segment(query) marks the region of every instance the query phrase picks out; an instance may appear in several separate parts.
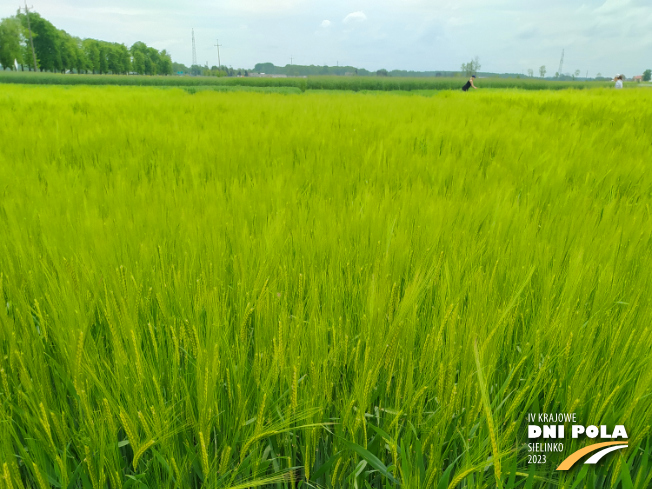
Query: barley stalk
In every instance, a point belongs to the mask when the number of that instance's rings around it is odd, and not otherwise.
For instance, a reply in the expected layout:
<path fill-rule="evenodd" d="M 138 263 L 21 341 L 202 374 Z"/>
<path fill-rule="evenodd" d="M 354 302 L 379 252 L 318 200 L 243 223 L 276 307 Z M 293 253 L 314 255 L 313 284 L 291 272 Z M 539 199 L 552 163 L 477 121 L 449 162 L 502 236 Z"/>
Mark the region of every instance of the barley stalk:
<path fill-rule="evenodd" d="M 480 389 L 482 404 L 484 409 L 491 442 L 494 459 L 494 468 L 496 479 L 496 483 L 499 488 L 502 488 L 502 477 L 500 461 L 500 455 L 497 436 L 495 431 L 490 401 L 487 393 L 486 386 L 479 357 L 476 338 L 474 342 L 474 354 L 477 370 L 476 372 Z"/>

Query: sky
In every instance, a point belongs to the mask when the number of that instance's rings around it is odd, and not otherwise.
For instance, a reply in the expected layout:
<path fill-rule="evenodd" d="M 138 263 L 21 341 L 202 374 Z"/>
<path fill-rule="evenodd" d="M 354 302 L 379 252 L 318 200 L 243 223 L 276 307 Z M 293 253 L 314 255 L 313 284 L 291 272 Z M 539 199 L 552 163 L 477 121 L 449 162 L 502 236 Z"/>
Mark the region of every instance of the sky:
<path fill-rule="evenodd" d="M 530 68 L 538 74 L 540 66 L 545 65 L 549 77 L 558 70 L 562 49 L 565 53 L 563 72 L 610 76 L 620 73 L 630 77 L 652 67 L 652 0 L 287 0 L 232 0 L 183 2 L 178 0 L 117 0 L 110 2 L 95 0 L 34 0 L 27 3 L 59 28 L 82 38 L 88 37 L 130 45 L 139 40 L 170 53 L 173 60 L 189 65 L 192 59 L 191 29 L 195 32 L 198 64 L 218 65 L 216 43 L 219 38 L 221 63 L 234 68 L 252 68 L 257 62 L 270 62 L 282 66 L 288 64 L 347 65 L 374 70 L 382 68 L 424 71 L 459 70 L 462 64 L 478 56 L 482 71 L 527 74 Z M 19 0 L 3 0 L 0 5 L 0 17 L 12 16 L 19 6 Z"/>

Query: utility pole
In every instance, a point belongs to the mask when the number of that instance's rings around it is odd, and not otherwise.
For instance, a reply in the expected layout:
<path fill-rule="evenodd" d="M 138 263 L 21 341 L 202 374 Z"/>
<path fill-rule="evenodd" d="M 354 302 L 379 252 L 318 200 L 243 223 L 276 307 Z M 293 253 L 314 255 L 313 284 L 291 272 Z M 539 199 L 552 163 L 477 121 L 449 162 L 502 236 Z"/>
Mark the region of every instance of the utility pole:
<path fill-rule="evenodd" d="M 221 63 L 220 58 L 219 47 L 221 46 L 218 39 L 216 39 L 216 44 L 218 56 L 218 71 L 221 67 Z"/>
<path fill-rule="evenodd" d="M 29 11 L 25 0 L 25 11 L 27 19 L 30 42 L 33 56 L 34 70 L 36 73 L 37 69 L 37 65 L 34 47 L 30 21 L 29 15 Z"/>
<path fill-rule="evenodd" d="M 562 75 L 562 71 L 564 59 L 564 48 L 562 51 L 560 63 L 558 72 L 560 79 Z"/>
<path fill-rule="evenodd" d="M 197 65 L 197 61 L 196 50 L 195 42 L 194 29 L 192 29 L 192 65 L 195 66 Z"/>
<path fill-rule="evenodd" d="M 291 58 L 291 61 L 290 65 L 292 66 L 293 62 L 293 57 L 292 54 L 290 58 Z"/>

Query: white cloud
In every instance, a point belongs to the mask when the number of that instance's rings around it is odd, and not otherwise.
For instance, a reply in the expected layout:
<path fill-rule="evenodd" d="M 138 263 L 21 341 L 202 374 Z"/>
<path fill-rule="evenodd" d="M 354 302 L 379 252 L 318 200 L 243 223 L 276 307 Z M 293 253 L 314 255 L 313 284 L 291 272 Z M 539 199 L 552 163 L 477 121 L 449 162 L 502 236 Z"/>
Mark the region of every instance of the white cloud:
<path fill-rule="evenodd" d="M 331 26 L 331 21 L 327 20 L 323 20 L 320 27 L 327 28 Z"/>
<path fill-rule="evenodd" d="M 348 14 L 343 20 L 343 23 L 356 22 L 362 22 L 366 21 L 367 18 L 363 11 L 356 11 L 358 12 L 353 12 Z"/>

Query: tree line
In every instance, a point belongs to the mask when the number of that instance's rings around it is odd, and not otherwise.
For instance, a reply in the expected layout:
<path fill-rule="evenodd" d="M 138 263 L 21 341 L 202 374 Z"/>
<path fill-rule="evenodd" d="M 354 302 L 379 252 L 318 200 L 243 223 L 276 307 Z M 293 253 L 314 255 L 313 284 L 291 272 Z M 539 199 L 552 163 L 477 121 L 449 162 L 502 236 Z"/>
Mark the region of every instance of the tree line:
<path fill-rule="evenodd" d="M 380 69 L 373 72 L 363 68 L 358 68 L 351 66 L 305 65 L 289 64 L 285 66 L 277 66 L 272 63 L 268 62 L 266 63 L 257 63 L 251 71 L 256 73 L 275 74 L 291 76 L 343 76 L 347 75 L 352 76 L 375 76 L 402 77 L 446 77 L 455 76 L 456 72 L 446 71 L 424 71 L 394 70 Z"/>
<path fill-rule="evenodd" d="M 307 76 L 330 75 L 371 75 L 372 73 L 365 69 L 360 68 L 356 68 L 352 66 L 331 66 L 305 65 L 289 64 L 285 66 L 277 66 L 272 63 L 269 62 L 265 63 L 257 63 L 252 71 L 258 73 L 272 74 L 292 76 Z"/>
<path fill-rule="evenodd" d="M 123 44 L 91 39 L 80 39 L 69 34 L 65 31 L 57 28 L 50 22 L 35 12 L 29 12 L 28 16 L 20 11 L 14 16 L 5 18 L 0 21 L 0 64 L 3 69 L 34 70 L 67 73 L 120 74 L 136 73 L 150 75 L 167 75 L 172 73 L 172 61 L 170 56 L 165 50 L 159 51 L 141 42 L 136 42 L 129 49 Z M 36 58 L 36 68 L 34 64 L 34 54 Z M 32 39 L 30 43 L 30 30 Z"/>

